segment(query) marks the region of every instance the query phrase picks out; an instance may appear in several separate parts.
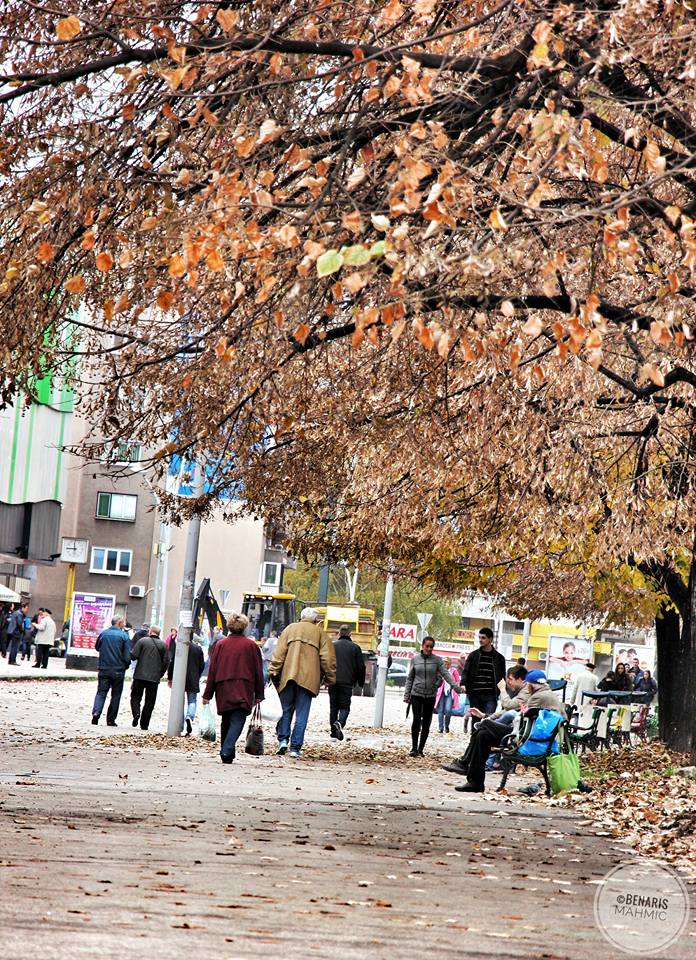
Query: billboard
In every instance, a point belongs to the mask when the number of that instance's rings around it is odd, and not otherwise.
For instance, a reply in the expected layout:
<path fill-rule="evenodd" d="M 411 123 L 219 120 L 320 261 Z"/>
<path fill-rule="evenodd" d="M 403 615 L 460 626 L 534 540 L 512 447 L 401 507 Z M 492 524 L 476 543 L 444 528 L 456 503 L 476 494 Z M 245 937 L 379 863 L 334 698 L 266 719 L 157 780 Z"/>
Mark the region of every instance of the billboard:
<path fill-rule="evenodd" d="M 71 653 L 92 654 L 96 655 L 95 645 L 97 638 L 102 631 L 111 625 L 111 620 L 114 615 L 115 601 L 115 595 L 101 595 L 81 593 L 73 593 L 70 618 L 70 630 L 68 648 Z"/>
<path fill-rule="evenodd" d="M 563 679 L 570 682 L 584 672 L 585 664 L 591 660 L 593 644 L 591 640 L 582 638 L 563 636 L 549 636 L 548 646 L 547 665 L 546 673 L 548 679 Z"/>
<path fill-rule="evenodd" d="M 418 638 L 418 627 L 413 624 L 391 623 L 389 638 L 390 644 L 399 644 L 405 642 L 416 642 Z"/>
<path fill-rule="evenodd" d="M 612 669 L 615 669 L 618 663 L 622 662 L 626 664 L 629 669 L 634 665 L 637 659 L 640 670 L 650 670 L 653 676 L 655 672 L 655 668 L 656 648 L 649 646 L 632 644 L 625 641 L 618 641 L 614 643 L 612 659 Z"/>

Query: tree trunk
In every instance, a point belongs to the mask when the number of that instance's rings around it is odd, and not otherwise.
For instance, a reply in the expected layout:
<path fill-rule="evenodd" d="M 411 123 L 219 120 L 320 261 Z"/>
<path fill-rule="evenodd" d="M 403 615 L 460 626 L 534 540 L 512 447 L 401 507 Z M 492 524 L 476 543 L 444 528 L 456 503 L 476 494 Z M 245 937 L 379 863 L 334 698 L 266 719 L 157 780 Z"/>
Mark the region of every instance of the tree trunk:
<path fill-rule="evenodd" d="M 692 764 L 696 762 L 696 560 L 692 558 L 688 587 L 680 596 L 679 608 L 681 616 L 673 609 L 663 608 L 656 620 L 657 656 L 657 677 L 659 688 L 659 736 L 670 749 L 690 754 Z"/>

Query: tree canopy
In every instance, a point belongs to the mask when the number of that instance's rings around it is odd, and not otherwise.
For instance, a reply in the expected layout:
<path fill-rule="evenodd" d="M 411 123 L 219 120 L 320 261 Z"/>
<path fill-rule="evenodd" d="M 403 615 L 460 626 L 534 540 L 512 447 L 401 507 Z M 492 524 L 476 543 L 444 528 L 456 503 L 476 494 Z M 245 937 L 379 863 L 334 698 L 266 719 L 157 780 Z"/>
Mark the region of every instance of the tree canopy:
<path fill-rule="evenodd" d="M 694 14 L 691 2 L 435 2 L 164 2 L 42 5 L 13 0 L 0 21 L 1 298 L 3 322 L 3 400 L 31 390 L 35 373 L 64 365 L 97 429 L 86 454 L 116 439 L 139 437 L 154 446 L 154 469 L 164 472 L 174 454 L 194 455 L 206 464 L 209 489 L 197 510 L 241 484 L 250 509 L 289 520 L 294 546 L 306 556 L 402 562 L 445 590 L 540 559 L 569 579 L 588 565 L 658 558 L 672 570 L 679 549 L 691 551 L 694 525 L 694 269 L 696 265 L 696 150 Z M 174 516 L 187 507 L 171 497 Z"/>

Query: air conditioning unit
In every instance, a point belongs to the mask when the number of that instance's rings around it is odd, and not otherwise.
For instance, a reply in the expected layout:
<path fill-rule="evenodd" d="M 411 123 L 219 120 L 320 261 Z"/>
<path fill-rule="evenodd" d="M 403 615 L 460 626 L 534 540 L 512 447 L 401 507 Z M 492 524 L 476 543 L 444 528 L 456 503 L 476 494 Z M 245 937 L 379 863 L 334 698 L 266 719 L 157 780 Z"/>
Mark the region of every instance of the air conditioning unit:
<path fill-rule="evenodd" d="M 142 598 L 145 596 L 145 587 L 142 585 L 131 585 L 129 589 L 129 597 Z"/>
<path fill-rule="evenodd" d="M 542 662 L 546 661 L 547 657 L 547 651 L 539 651 L 538 658 L 538 660 Z"/>

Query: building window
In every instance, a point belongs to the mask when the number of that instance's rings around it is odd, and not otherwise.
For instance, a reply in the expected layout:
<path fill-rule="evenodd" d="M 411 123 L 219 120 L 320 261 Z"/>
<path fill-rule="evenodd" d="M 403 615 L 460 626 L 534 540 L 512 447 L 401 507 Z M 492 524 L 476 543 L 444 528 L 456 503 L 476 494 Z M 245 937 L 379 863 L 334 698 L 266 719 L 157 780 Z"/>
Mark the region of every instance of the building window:
<path fill-rule="evenodd" d="M 139 462 L 142 458 L 142 443 L 135 441 L 119 441 L 117 442 L 109 443 L 105 446 L 103 459 L 111 462 L 122 463 L 132 463 Z"/>
<path fill-rule="evenodd" d="M 222 610 L 229 610 L 230 590 L 220 590 L 220 606 Z"/>
<path fill-rule="evenodd" d="M 93 547 L 91 554 L 90 573 L 96 573 L 114 575 L 129 576 L 131 572 L 132 558 L 132 551 L 127 549 L 99 547 Z"/>
<path fill-rule="evenodd" d="M 503 622 L 503 632 L 507 634 L 512 633 L 522 633 L 524 630 L 524 622 L 520 621 L 507 621 L 507 620 Z"/>
<path fill-rule="evenodd" d="M 97 502 L 96 517 L 99 519 L 106 519 L 124 521 L 135 521 L 136 513 L 137 496 L 133 495 L 99 492 Z"/>
<path fill-rule="evenodd" d="M 262 566 L 261 586 L 268 587 L 279 587 L 280 583 L 281 565 L 280 563 L 272 562 L 264 562 Z"/>
<path fill-rule="evenodd" d="M 465 630 L 471 630 L 471 618 L 462 616 L 460 619 L 460 629 Z"/>

